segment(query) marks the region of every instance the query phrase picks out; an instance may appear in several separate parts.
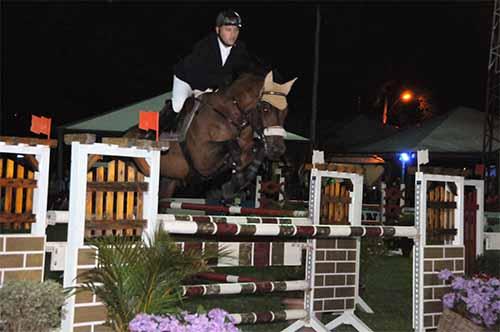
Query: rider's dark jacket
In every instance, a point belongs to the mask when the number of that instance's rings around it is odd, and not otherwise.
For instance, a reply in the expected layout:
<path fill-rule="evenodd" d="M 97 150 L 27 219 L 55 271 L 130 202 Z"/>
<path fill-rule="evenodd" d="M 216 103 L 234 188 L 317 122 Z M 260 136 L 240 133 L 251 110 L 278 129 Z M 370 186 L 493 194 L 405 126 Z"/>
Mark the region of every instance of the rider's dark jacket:
<path fill-rule="evenodd" d="M 227 86 L 241 73 L 250 69 L 252 62 L 249 54 L 244 43 L 239 40 L 233 47 L 223 67 L 219 46 L 217 33 L 213 32 L 203 39 L 196 43 L 191 53 L 186 56 L 174 66 L 174 74 L 180 79 L 188 83 L 192 89 L 196 89 L 204 91 L 208 88 L 221 88 Z"/>

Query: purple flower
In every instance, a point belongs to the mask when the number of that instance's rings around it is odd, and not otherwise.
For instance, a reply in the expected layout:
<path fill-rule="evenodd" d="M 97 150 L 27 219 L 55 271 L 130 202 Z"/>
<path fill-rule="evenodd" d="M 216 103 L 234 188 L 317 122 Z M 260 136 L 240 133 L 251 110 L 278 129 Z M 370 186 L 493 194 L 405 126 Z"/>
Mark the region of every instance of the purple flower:
<path fill-rule="evenodd" d="M 448 293 L 444 295 L 442 301 L 443 301 L 443 305 L 447 308 L 451 308 L 450 309 L 454 307 L 455 303 L 456 296 L 455 293 Z"/>
<path fill-rule="evenodd" d="M 465 288 L 466 282 L 466 280 L 465 279 L 461 277 L 458 277 L 454 279 L 451 284 L 452 289 L 456 290 L 460 290 Z"/>
<path fill-rule="evenodd" d="M 129 323 L 129 327 L 130 331 L 135 332 L 141 332 L 156 331 L 158 325 L 156 321 L 151 316 L 144 314 L 139 314 Z"/>
<path fill-rule="evenodd" d="M 500 280 L 496 278 L 492 278 L 488 280 L 488 282 L 489 286 L 494 287 L 500 287 Z"/>
<path fill-rule="evenodd" d="M 215 308 L 208 312 L 207 316 L 215 321 L 222 322 L 224 322 L 225 318 L 229 316 L 227 312 L 221 309 Z"/>
<path fill-rule="evenodd" d="M 441 280 L 445 280 L 445 281 L 449 279 L 449 278 L 453 276 L 453 273 L 447 269 L 442 269 L 438 274 L 438 278 Z"/>
<path fill-rule="evenodd" d="M 465 304 L 466 303 L 468 311 L 473 314 L 480 314 L 484 309 L 484 308 L 487 304 L 487 303 L 486 299 L 479 294 L 476 293 L 464 299 Z"/>
<path fill-rule="evenodd" d="M 497 314 L 490 311 L 486 311 L 480 315 L 485 325 L 489 327 L 494 326 L 498 318 L 498 316 Z"/>
<path fill-rule="evenodd" d="M 500 322 L 500 281 L 496 278 L 473 278 L 472 280 L 461 277 L 454 277 L 450 271 L 446 270 L 442 270 L 437 277 L 443 280 L 449 280 L 451 277 L 451 292 L 444 295 L 442 299 L 443 307 L 460 311 L 465 308 L 468 317 L 476 324 L 490 327 Z"/>
<path fill-rule="evenodd" d="M 158 316 L 142 314 L 137 315 L 129 324 L 129 328 L 131 332 L 237 332 L 239 331 L 232 322 L 224 322 L 231 317 L 227 312 L 220 309 L 215 309 L 206 314 L 190 314 L 187 312 L 183 312 L 177 316 Z"/>

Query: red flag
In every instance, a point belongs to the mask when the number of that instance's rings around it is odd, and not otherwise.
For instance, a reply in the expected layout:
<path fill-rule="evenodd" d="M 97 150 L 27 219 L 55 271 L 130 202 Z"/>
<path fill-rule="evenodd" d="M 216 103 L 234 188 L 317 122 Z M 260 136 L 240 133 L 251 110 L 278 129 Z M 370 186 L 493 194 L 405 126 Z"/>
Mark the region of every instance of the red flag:
<path fill-rule="evenodd" d="M 140 111 L 139 120 L 139 128 L 143 130 L 152 130 L 156 131 L 156 141 L 158 141 L 159 125 L 159 113 L 157 112 L 148 112 Z"/>
<path fill-rule="evenodd" d="M 33 115 L 32 114 L 31 129 L 30 127 L 31 132 L 38 134 L 43 134 L 47 135 L 48 139 L 50 137 L 51 127 L 51 118 L 46 118 L 42 116 L 40 117 Z"/>

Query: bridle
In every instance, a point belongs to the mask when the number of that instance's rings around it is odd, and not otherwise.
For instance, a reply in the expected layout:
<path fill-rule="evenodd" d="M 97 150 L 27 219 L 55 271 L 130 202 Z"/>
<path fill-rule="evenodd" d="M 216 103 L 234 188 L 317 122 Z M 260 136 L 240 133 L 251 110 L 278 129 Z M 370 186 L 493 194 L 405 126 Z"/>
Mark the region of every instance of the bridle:
<path fill-rule="evenodd" d="M 281 126 L 271 126 L 263 129 L 262 136 L 262 140 L 266 136 L 278 136 L 285 137 L 286 133 L 285 129 Z M 286 98 L 287 95 L 283 93 L 279 92 L 271 91 L 264 91 L 262 95 L 269 95 L 280 96 Z M 269 104 L 272 108 L 273 106 L 272 105 L 264 101 L 260 100 L 257 104 L 258 106 L 264 104 L 264 103 Z"/>
<path fill-rule="evenodd" d="M 239 112 L 242 116 L 242 120 L 238 122 L 237 120 L 232 118 L 226 114 L 222 112 L 212 105 L 209 104 L 209 105 L 213 111 L 222 117 L 237 129 L 238 133 L 237 137 L 240 136 L 241 132 L 248 126 L 250 125 L 250 122 L 248 118 L 248 114 L 252 112 L 252 110 L 246 111 L 241 108 L 236 98 L 232 98 L 232 104 L 237 108 Z"/>
<path fill-rule="evenodd" d="M 255 131 L 256 135 L 260 140 L 265 141 L 265 136 L 278 136 L 285 137 L 286 133 L 285 129 L 281 125 L 275 126 L 264 127 L 262 123 L 260 125 L 256 123 L 252 123 L 251 115 L 255 112 L 266 108 L 266 104 L 270 107 L 274 107 L 270 103 L 260 100 L 257 102 L 256 107 L 249 110 L 244 110 L 239 104 L 237 99 L 233 97 L 232 101 L 232 105 L 236 108 L 241 116 L 241 121 L 232 118 L 211 105 L 210 105 L 213 111 L 218 114 L 231 124 L 232 126 L 236 128 L 238 132 L 236 137 L 239 137 L 241 133 L 247 126 L 252 125 L 252 127 Z M 279 96 L 286 97 L 286 94 L 280 92 L 268 91 L 264 91 L 261 95 L 275 95 Z"/>

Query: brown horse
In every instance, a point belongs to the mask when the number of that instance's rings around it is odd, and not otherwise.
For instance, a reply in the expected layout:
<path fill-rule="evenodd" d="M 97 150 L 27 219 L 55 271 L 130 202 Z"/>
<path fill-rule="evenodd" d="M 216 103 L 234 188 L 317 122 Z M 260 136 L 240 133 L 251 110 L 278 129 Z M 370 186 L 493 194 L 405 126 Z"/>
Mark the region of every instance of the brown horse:
<path fill-rule="evenodd" d="M 167 179 L 163 184 L 163 191 L 166 197 L 171 197 L 179 183 L 185 184 L 195 179 L 207 180 L 226 172 L 232 171 L 232 179 L 223 186 L 223 195 L 227 198 L 252 181 L 264 157 L 275 160 L 281 157 L 286 150 L 284 140 L 285 132 L 283 126 L 287 113 L 287 105 L 286 98 L 295 80 L 282 84 L 275 83 L 271 72 L 265 77 L 252 74 L 243 74 L 226 89 L 202 95 L 198 102 L 191 98 L 186 101 L 181 114 L 181 118 L 186 118 L 196 102 L 200 103 L 182 142 L 173 141 L 168 152 L 161 156 L 161 176 Z"/>

